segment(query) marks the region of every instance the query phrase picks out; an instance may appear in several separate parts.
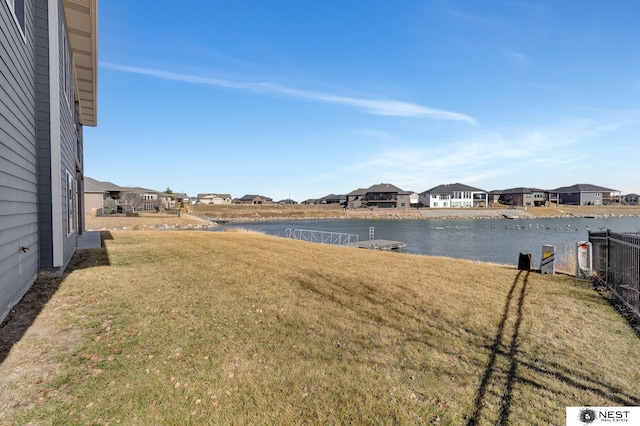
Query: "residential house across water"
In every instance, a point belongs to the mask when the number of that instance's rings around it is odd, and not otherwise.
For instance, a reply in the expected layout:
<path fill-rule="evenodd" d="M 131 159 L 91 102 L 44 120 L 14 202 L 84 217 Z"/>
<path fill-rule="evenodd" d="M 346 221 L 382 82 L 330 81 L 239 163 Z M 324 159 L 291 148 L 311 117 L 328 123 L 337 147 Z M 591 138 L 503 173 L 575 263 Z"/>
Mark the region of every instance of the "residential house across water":
<path fill-rule="evenodd" d="M 576 184 L 571 186 L 558 188 L 549 192 L 549 201 L 557 204 L 576 205 L 596 205 L 619 204 L 621 200 L 621 191 L 589 184 Z"/>
<path fill-rule="evenodd" d="M 230 194 L 207 193 L 208 194 L 197 194 L 197 200 L 194 202 L 197 204 L 232 204 L 232 199 Z"/>
<path fill-rule="evenodd" d="M 257 195 L 250 195 L 248 194 L 240 198 L 233 200 L 233 204 L 247 204 L 251 205 L 272 204 L 274 199 L 268 197 Z"/>
<path fill-rule="evenodd" d="M 391 184 L 386 183 L 382 183 L 365 189 L 361 188 L 353 191 L 346 195 L 347 208 L 351 209 L 364 208 L 410 208 L 411 204 L 410 196 L 411 192 L 405 191 Z"/>
<path fill-rule="evenodd" d="M 455 208 L 459 207 L 476 208 L 484 208 L 489 206 L 488 193 L 484 190 L 458 183 L 440 185 L 423 192 L 419 194 L 420 198 L 420 204 L 425 207 L 436 208 Z"/>
<path fill-rule="evenodd" d="M 489 195 L 491 202 L 512 206 L 520 206 L 525 207 L 544 206 L 548 205 L 548 191 L 541 189 L 533 188 L 520 187 L 508 189 L 491 191 Z"/>

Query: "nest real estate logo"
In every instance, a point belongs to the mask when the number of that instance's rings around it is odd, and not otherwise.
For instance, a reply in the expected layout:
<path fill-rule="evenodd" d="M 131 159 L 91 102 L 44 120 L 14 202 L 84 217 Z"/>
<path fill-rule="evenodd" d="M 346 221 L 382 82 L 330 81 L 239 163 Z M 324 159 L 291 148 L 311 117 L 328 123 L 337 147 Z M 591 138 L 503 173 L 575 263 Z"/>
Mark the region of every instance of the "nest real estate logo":
<path fill-rule="evenodd" d="M 566 407 L 566 422 L 567 426 L 578 426 L 608 424 L 617 424 L 640 425 L 640 407 Z"/>

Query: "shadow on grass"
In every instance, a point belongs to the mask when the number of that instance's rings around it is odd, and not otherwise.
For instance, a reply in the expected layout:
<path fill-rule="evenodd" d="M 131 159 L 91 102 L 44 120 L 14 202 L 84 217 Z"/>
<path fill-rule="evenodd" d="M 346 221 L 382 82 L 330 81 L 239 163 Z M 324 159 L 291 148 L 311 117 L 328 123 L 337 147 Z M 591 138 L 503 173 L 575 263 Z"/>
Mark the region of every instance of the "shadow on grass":
<path fill-rule="evenodd" d="M 104 240 L 113 238 L 109 232 L 101 232 L 101 248 L 80 250 L 74 254 L 62 276 L 56 276 L 52 274 L 41 273 L 32 286 L 18 303 L 12 309 L 0 326 L 0 363 L 4 362 L 14 345 L 20 341 L 42 310 L 56 293 L 68 274 L 74 271 L 99 266 L 106 266 L 110 265 L 107 251 L 104 245 Z"/>
<path fill-rule="evenodd" d="M 518 362 L 517 358 L 519 333 L 523 317 L 523 306 L 530 272 L 526 271 L 522 280 L 523 271 L 519 271 L 507 295 L 503 312 L 493 343 L 490 348 L 491 352 L 480 384 L 476 393 L 474 404 L 474 411 L 466 426 L 477 425 L 481 418 L 486 394 L 489 384 L 496 371 L 496 360 L 499 355 L 505 355 L 509 361 L 509 367 L 504 385 L 499 417 L 497 424 L 502 425 L 508 424 L 514 383 L 517 377 Z M 505 327 L 508 320 L 512 304 L 520 281 L 522 282 L 517 300 L 516 317 L 508 352 L 504 353 L 500 349 L 505 339 Z"/>
<path fill-rule="evenodd" d="M 548 364 L 548 366 L 540 366 L 535 362 L 525 360 L 525 354 L 518 353 L 518 342 L 523 316 L 523 309 L 530 271 L 527 271 L 522 279 L 523 271 L 519 271 L 515 278 L 506 298 L 502 316 L 493 342 L 490 348 L 490 354 L 479 386 L 477 390 L 473 408 L 474 412 L 468 421 L 467 426 L 481 424 L 483 409 L 488 388 L 493 376 L 497 373 L 496 361 L 498 356 L 502 357 L 507 360 L 509 365 L 502 388 L 499 417 L 495 425 L 505 425 L 509 424 L 514 384 L 520 382 L 535 388 L 545 389 L 542 384 L 522 378 L 518 373 L 519 368 L 531 370 L 541 377 L 550 377 L 573 387 L 586 390 L 624 406 L 637 406 L 640 402 L 640 398 L 632 395 L 626 394 L 616 387 L 580 372 L 568 370 L 564 367 L 555 363 Z M 515 302 L 517 297 L 517 303 L 511 341 L 508 347 L 505 343 L 508 337 L 505 328 L 512 311 L 511 305 Z"/>

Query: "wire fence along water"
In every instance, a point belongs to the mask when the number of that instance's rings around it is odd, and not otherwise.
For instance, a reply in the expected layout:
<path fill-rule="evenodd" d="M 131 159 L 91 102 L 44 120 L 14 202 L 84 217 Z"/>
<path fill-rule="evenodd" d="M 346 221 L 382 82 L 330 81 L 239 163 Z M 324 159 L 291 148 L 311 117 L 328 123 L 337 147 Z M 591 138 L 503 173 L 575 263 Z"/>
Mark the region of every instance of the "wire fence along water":
<path fill-rule="evenodd" d="M 640 235 L 636 234 L 620 233 L 606 231 L 602 232 L 589 232 L 589 241 L 592 245 L 593 268 L 598 280 L 606 284 L 621 301 L 634 312 L 636 316 L 640 317 Z"/>
<path fill-rule="evenodd" d="M 299 240 L 320 243 L 338 245 L 348 245 L 359 242 L 359 235 L 345 233 L 311 230 L 286 228 L 285 233 L 286 237 Z"/>

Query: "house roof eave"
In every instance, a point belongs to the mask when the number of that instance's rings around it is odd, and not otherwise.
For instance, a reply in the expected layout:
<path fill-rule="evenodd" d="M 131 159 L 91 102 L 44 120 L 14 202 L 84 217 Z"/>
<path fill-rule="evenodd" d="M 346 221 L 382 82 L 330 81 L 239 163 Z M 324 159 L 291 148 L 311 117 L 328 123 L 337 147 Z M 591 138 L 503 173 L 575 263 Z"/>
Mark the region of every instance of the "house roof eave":
<path fill-rule="evenodd" d="M 63 0 L 64 9 L 67 25 L 68 36 L 73 58 L 75 95 L 80 107 L 80 120 L 83 125 L 92 126 L 97 126 L 97 56 L 98 52 L 97 31 L 97 0 Z"/>

